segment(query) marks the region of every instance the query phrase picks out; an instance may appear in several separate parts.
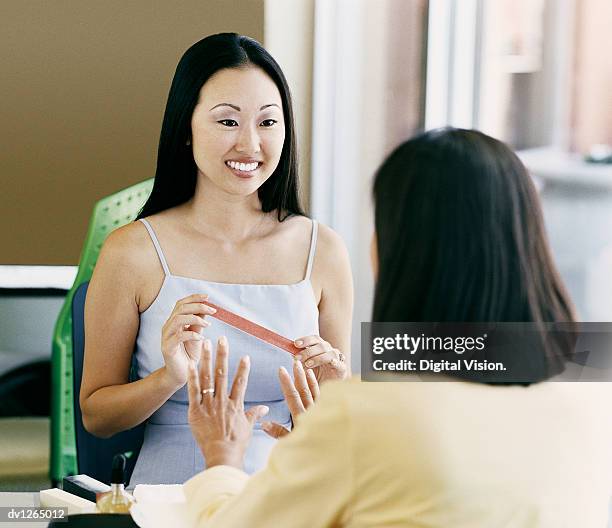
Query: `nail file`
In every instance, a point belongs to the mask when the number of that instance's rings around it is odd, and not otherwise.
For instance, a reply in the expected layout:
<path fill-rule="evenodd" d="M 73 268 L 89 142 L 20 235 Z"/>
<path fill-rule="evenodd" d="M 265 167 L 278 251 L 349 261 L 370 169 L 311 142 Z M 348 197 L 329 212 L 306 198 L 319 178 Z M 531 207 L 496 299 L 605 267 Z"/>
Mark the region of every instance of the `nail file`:
<path fill-rule="evenodd" d="M 262 326 L 212 303 L 208 301 L 204 301 L 205 304 L 217 310 L 215 314 L 206 314 L 261 340 L 267 343 L 277 347 L 295 356 L 303 350 L 294 345 L 293 341 Z"/>

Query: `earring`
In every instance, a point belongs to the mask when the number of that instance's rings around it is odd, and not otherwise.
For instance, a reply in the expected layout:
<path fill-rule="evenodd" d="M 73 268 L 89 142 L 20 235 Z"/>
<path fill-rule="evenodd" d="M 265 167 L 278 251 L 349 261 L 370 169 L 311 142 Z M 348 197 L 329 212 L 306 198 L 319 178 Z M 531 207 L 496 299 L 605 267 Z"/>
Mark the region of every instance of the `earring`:
<path fill-rule="evenodd" d="M 186 146 L 190 146 L 191 144 L 191 140 L 189 139 L 187 139 L 186 144 Z"/>

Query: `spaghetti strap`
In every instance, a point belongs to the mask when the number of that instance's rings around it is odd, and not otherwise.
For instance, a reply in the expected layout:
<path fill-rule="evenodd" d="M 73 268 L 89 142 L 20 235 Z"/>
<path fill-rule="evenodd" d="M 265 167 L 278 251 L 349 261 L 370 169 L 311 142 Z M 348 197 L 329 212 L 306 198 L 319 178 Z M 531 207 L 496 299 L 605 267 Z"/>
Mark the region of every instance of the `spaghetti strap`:
<path fill-rule="evenodd" d="M 171 275 L 171 274 L 161 247 L 152 227 L 146 219 L 142 218 L 138 220 L 143 223 L 147 230 L 151 238 L 154 245 L 165 274 L 166 275 Z"/>
<path fill-rule="evenodd" d="M 305 280 L 309 280 L 311 275 L 313 262 L 316 249 L 317 236 L 318 228 L 318 224 L 316 220 L 312 219 L 312 228 L 311 241 L 306 272 Z"/>

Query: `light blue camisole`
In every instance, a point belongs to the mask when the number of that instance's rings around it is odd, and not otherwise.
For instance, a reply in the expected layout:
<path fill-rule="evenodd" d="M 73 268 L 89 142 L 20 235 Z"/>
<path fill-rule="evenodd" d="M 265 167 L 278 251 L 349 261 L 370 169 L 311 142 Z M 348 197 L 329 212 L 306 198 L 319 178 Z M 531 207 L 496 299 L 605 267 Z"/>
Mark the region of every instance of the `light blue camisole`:
<path fill-rule="evenodd" d="M 169 269 L 160 244 L 150 224 L 141 218 L 150 235 L 165 273 L 163 284 L 153 304 L 140 315 L 140 324 L 134 353 L 139 377 L 144 378 L 164 365 L 161 349 L 161 329 L 179 299 L 195 293 L 207 293 L 210 301 L 293 340 L 303 336 L 319 334 L 317 305 L 310 279 L 317 238 L 317 224 L 313 219 L 311 241 L 305 278 L 297 283 L 286 285 L 237 284 L 214 282 L 173 275 Z M 132 488 L 138 484 L 167 484 L 182 483 L 207 467 L 205 461 L 191 433 L 187 420 L 188 398 L 185 385 L 148 419 L 145 430 L 144 442 L 128 487 Z M 290 354 L 213 318 L 207 317 L 212 324 L 204 330 L 204 335 L 212 341 L 214 350 L 218 337 L 226 335 L 230 346 L 229 367 L 229 384 L 230 388 L 240 357 L 249 354 L 251 361 L 251 368 L 244 406 L 263 404 L 271 408 L 266 418 L 289 427 L 291 419 L 278 382 L 278 368 L 283 365 L 290 373 L 293 359 Z M 265 466 L 270 451 L 275 441 L 256 425 L 252 439 L 246 453 L 244 469 L 249 474 Z"/>

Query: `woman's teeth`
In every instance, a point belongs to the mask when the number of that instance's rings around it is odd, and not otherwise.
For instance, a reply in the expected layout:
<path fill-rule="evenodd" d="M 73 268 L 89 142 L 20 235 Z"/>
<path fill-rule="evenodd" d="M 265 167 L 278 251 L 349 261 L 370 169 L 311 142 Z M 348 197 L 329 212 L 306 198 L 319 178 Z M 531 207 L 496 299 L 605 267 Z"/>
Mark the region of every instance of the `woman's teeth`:
<path fill-rule="evenodd" d="M 259 162 L 247 163 L 240 163 L 232 161 L 226 161 L 225 164 L 229 167 L 233 169 L 238 170 L 245 172 L 249 172 L 255 170 L 259 166 Z"/>

